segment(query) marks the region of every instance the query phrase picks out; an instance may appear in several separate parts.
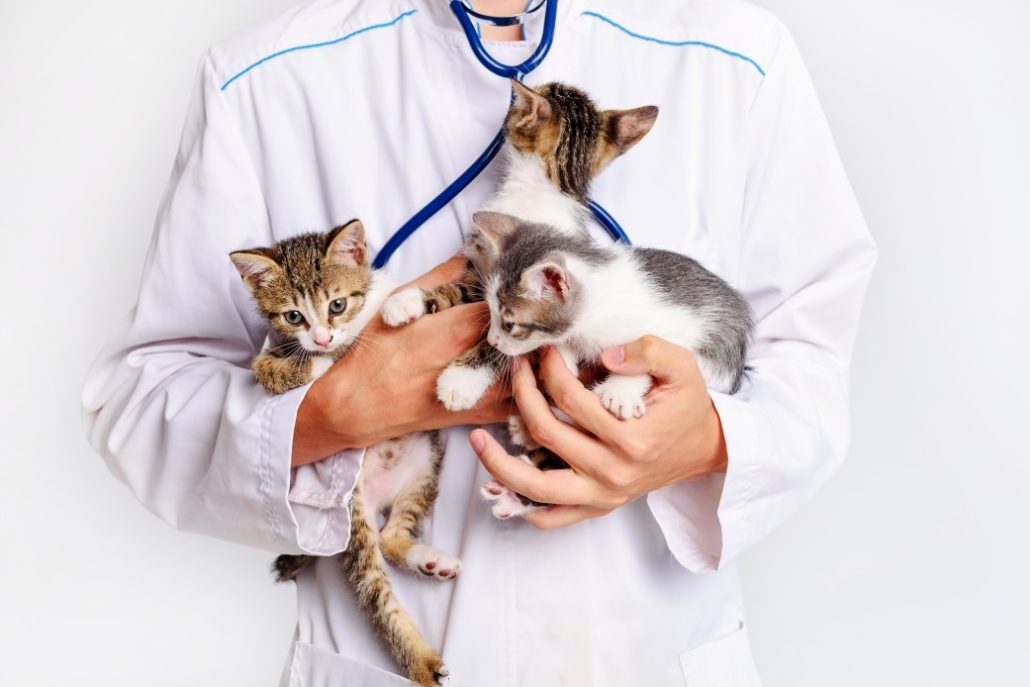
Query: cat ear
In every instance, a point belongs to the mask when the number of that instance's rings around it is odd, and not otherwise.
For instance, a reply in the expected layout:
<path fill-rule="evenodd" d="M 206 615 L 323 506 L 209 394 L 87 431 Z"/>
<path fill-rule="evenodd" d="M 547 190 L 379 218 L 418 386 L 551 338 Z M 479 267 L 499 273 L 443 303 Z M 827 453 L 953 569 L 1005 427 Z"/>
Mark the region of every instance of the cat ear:
<path fill-rule="evenodd" d="M 473 232 L 469 239 L 466 249 L 469 255 L 480 268 L 493 262 L 500 253 L 506 238 L 516 231 L 520 223 L 519 219 L 507 214 L 489 211 L 480 211 L 473 214 Z"/>
<path fill-rule="evenodd" d="M 230 254 L 231 259 L 249 291 L 254 292 L 266 285 L 282 270 L 276 262 L 261 251 L 262 249 L 248 251 L 237 251 Z"/>
<path fill-rule="evenodd" d="M 355 219 L 344 225 L 336 228 L 329 233 L 326 254 L 326 259 L 328 263 L 349 267 L 359 267 L 367 264 L 367 248 L 364 227 L 360 220 Z"/>
<path fill-rule="evenodd" d="M 620 155 L 626 152 L 639 142 L 652 128 L 660 111 L 654 106 L 646 106 L 628 110 L 609 110 L 604 113 L 607 124 L 608 139 L 615 148 L 612 157 Z"/>
<path fill-rule="evenodd" d="M 569 283 L 566 271 L 560 264 L 550 261 L 535 264 L 524 272 L 522 278 L 522 284 L 525 289 L 532 297 L 543 298 L 550 298 L 565 301 L 569 294 Z"/>
<path fill-rule="evenodd" d="M 524 130 L 531 130 L 550 120 L 552 113 L 552 109 L 547 99 L 543 96 L 513 78 L 511 82 L 515 98 L 510 109 L 513 124 L 516 128 Z"/>

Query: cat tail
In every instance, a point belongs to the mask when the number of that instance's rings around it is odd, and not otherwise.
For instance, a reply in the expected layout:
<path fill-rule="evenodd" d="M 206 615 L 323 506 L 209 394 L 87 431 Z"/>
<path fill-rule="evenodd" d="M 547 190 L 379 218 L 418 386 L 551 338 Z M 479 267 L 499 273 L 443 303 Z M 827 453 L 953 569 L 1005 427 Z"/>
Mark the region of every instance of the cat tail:
<path fill-rule="evenodd" d="M 369 618 L 394 657 L 405 670 L 410 680 L 423 687 L 436 687 L 447 673 L 440 656 L 432 649 L 408 614 L 395 597 L 388 577 L 386 561 L 380 549 L 378 531 L 368 522 L 359 488 L 352 493 L 350 542 L 346 552 L 340 556 L 344 570 L 348 576 L 360 606 Z"/>

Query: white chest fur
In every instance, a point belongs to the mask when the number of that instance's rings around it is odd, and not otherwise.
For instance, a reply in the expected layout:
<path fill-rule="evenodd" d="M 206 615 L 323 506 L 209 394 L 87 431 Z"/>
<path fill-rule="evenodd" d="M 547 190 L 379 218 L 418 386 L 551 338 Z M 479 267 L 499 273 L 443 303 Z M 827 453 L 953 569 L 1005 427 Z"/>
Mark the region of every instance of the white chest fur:
<path fill-rule="evenodd" d="M 587 213 L 586 208 L 577 201 L 561 192 L 547 176 L 542 162 L 538 157 L 520 153 L 509 145 L 504 150 L 507 166 L 503 180 L 497 191 L 483 209 L 508 214 L 530 222 L 547 224 L 566 232 L 582 231 Z"/>

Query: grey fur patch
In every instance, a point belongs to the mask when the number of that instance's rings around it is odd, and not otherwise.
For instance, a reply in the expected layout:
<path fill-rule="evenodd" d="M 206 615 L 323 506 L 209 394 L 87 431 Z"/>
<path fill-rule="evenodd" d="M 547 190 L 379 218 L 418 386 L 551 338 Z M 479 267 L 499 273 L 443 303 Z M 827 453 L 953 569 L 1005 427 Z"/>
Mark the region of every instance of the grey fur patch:
<path fill-rule="evenodd" d="M 543 261 L 565 255 L 572 255 L 591 265 L 602 265 L 612 261 L 615 257 L 610 251 L 595 245 L 586 234 L 566 234 L 547 225 L 522 222 L 517 230 L 505 238 L 500 254 L 494 266 L 493 273 L 499 277 L 500 290 L 511 290 L 519 285 L 522 275 L 529 268 Z"/>
<path fill-rule="evenodd" d="M 634 248 L 633 255 L 641 270 L 651 282 L 672 304 L 689 306 L 709 324 L 709 338 L 695 353 L 704 357 L 733 380 L 731 393 L 738 391 L 744 376 L 747 350 L 750 342 L 753 326 L 750 308 L 740 295 L 722 279 L 689 257 L 669 251 L 649 248 Z"/>
<path fill-rule="evenodd" d="M 706 338 L 694 352 L 705 359 L 720 376 L 732 381 L 730 393 L 738 391 L 746 371 L 746 357 L 753 330 L 753 321 L 749 305 L 729 284 L 690 257 L 670 251 L 650 248 L 631 248 L 631 254 L 643 278 L 651 284 L 668 305 L 688 309 L 705 323 Z M 589 265 L 598 266 L 608 264 L 616 258 L 618 252 L 610 246 L 599 247 L 586 235 L 567 235 L 545 225 L 522 222 L 516 230 L 505 236 L 493 272 L 497 280 L 497 298 L 503 310 L 517 311 L 521 318 L 518 326 L 527 332 L 536 329 L 558 338 L 573 325 L 579 312 L 576 295 L 579 287 L 572 274 L 567 276 L 572 282 L 571 295 L 566 301 L 528 307 L 522 295 L 522 278 L 525 271 L 547 260 L 563 266 L 566 257 L 573 256 Z"/>

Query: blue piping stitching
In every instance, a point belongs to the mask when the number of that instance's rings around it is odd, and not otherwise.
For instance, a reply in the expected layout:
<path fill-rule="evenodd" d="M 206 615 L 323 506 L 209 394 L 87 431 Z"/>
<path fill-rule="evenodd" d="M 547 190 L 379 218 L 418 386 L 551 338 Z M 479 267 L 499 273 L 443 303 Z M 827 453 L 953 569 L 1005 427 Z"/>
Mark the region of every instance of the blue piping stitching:
<path fill-rule="evenodd" d="M 232 77 L 222 85 L 220 90 L 223 91 L 236 80 L 255 68 L 268 61 L 292 52 L 329 46 L 341 43 L 360 34 L 373 30 L 392 26 L 407 17 L 418 12 L 414 9 L 403 13 L 390 21 L 361 28 L 337 39 L 319 43 L 297 46 L 282 50 L 267 56 L 255 62 Z"/>
<path fill-rule="evenodd" d="M 638 39 L 663 45 L 674 46 L 696 46 L 705 47 L 745 61 L 754 66 L 763 77 L 767 74 L 759 64 L 749 57 L 714 44 L 700 41 L 669 41 L 636 33 L 621 25 L 605 16 L 592 11 L 583 11 L 582 15 L 594 17 L 620 30 L 628 35 Z"/>

